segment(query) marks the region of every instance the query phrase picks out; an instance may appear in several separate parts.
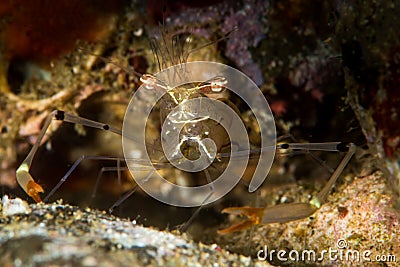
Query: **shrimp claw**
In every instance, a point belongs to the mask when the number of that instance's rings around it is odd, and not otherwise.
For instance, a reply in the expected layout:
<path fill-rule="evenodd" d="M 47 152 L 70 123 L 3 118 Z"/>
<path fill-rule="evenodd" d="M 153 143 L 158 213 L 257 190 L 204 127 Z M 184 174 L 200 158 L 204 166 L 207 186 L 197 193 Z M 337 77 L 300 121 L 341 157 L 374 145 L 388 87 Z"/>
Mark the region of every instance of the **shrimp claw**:
<path fill-rule="evenodd" d="M 42 187 L 34 181 L 32 177 L 29 172 L 29 168 L 28 164 L 24 163 L 17 169 L 16 173 L 16 177 L 18 182 L 26 193 L 31 197 L 38 203 L 42 202 L 41 197 L 40 199 L 39 193 L 43 193 L 44 191 Z"/>
<path fill-rule="evenodd" d="M 262 224 L 277 223 L 283 223 L 296 220 L 302 219 L 308 217 L 314 213 L 318 210 L 320 206 L 315 204 L 311 203 L 294 203 L 282 204 L 266 208 L 240 207 L 231 207 L 225 209 L 221 212 L 236 215 L 246 215 L 249 219 L 241 223 L 237 224 L 225 229 L 219 230 L 218 233 L 223 234 L 230 233 L 248 228 L 254 225 Z"/>
<path fill-rule="evenodd" d="M 219 230 L 218 231 L 219 234 L 225 234 L 234 232 L 250 228 L 251 226 L 259 224 L 261 219 L 263 216 L 265 208 L 245 207 L 230 207 L 222 210 L 222 213 L 225 213 L 235 215 L 243 215 L 247 217 L 248 219 L 225 229 Z"/>

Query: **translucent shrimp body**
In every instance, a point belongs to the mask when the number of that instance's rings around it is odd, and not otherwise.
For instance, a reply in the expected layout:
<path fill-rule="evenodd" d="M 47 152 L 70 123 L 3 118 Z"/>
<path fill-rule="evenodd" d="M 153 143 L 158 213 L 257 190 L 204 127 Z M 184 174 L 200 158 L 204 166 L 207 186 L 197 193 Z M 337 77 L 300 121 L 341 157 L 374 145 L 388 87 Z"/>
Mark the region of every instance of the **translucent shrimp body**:
<path fill-rule="evenodd" d="M 273 161 L 276 144 L 276 137 L 274 120 L 267 102 L 259 89 L 248 77 L 237 70 L 223 64 L 211 62 L 190 62 L 168 68 L 154 75 L 144 77 L 144 83 L 133 96 L 127 109 L 123 127 L 123 144 L 125 159 L 132 175 L 143 190 L 153 197 L 165 203 L 176 206 L 193 207 L 212 203 L 227 194 L 237 183 L 241 178 L 246 169 L 251 151 L 251 147 L 245 125 L 239 114 L 227 104 L 222 101 L 208 97 L 204 92 L 218 93 L 226 89 L 237 95 L 248 105 L 255 116 L 260 127 L 261 137 L 261 147 L 258 164 L 251 180 L 249 190 L 254 192 L 266 178 Z M 196 172 L 205 171 L 217 160 L 221 158 L 223 148 L 229 147 L 229 155 L 224 154 L 223 157 L 234 159 L 240 156 L 240 160 L 234 161 L 230 160 L 223 173 L 209 184 L 195 187 L 186 187 L 171 183 L 162 177 L 152 166 L 152 161 L 158 153 L 148 153 L 150 149 L 146 143 L 146 125 L 151 112 L 158 102 L 159 103 L 161 130 L 156 142 L 156 147 L 162 147 L 161 157 L 167 160 L 178 169 L 187 172 Z M 148 171 L 137 170 L 139 160 L 146 161 L 145 165 L 149 166 Z M 176 197 L 166 196 L 160 188 L 166 188 Z M 136 142 L 143 139 L 142 143 Z"/>

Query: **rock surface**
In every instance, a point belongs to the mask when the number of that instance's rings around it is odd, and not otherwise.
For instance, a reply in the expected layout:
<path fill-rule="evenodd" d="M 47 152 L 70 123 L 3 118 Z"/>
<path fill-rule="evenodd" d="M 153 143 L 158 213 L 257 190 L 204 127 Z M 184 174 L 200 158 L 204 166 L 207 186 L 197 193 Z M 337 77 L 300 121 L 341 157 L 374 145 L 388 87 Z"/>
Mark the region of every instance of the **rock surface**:
<path fill-rule="evenodd" d="M 29 205 L 19 198 L 13 199 L 3 196 L 2 207 L 2 213 L 0 217 L 0 266 L 7 266 L 145 266 L 271 266 L 268 264 L 254 261 L 250 257 L 234 254 L 222 249 L 217 245 L 205 245 L 191 241 L 187 237 L 177 234 L 136 225 L 136 222 L 117 218 L 98 211 L 89 209 L 81 210 L 76 207 L 62 204 L 61 202 L 49 204 L 35 204 Z"/>

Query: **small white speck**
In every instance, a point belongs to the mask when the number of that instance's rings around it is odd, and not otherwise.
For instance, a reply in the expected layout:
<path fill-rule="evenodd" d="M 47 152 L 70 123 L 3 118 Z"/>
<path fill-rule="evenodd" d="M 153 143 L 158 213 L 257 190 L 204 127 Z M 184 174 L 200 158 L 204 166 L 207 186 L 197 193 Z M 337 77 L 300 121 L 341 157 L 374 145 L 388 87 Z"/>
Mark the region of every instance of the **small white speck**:
<path fill-rule="evenodd" d="M 17 258 L 14 260 L 14 266 L 22 266 L 22 262 L 21 259 Z"/>
<path fill-rule="evenodd" d="M 135 159 L 140 158 L 142 157 L 142 151 L 140 150 L 133 150 L 130 152 L 130 156 L 133 158 L 137 158 Z"/>
<path fill-rule="evenodd" d="M 132 33 L 137 37 L 140 37 L 143 33 L 143 28 L 140 28 L 136 30 Z"/>
<path fill-rule="evenodd" d="M 15 214 L 28 213 L 31 211 L 31 210 L 26 202 L 19 198 L 11 199 L 9 199 L 7 195 L 4 195 L 2 199 L 2 212 L 4 216 L 11 216 Z"/>
<path fill-rule="evenodd" d="M 95 257 L 89 256 L 87 257 L 85 257 L 82 262 L 82 265 L 85 266 L 97 266 L 98 264 L 98 263 Z"/>

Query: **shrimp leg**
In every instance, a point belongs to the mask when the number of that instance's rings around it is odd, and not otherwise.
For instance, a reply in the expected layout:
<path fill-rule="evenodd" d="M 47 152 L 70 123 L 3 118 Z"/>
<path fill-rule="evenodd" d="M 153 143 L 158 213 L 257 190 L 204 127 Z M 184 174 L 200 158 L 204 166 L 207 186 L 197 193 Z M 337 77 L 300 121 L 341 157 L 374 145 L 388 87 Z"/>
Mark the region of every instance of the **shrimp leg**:
<path fill-rule="evenodd" d="M 39 194 L 44 192 L 43 188 L 34 180 L 30 173 L 30 169 L 34 157 L 48 128 L 53 120 L 58 120 L 72 123 L 79 124 L 86 126 L 110 131 L 117 134 L 122 135 L 121 131 L 119 129 L 112 127 L 107 124 L 102 123 L 87 119 L 59 110 L 53 110 L 48 116 L 44 124 L 42 129 L 39 134 L 37 139 L 31 150 L 25 159 L 16 171 L 16 178 L 18 183 L 27 194 L 31 197 L 37 202 L 42 202 Z"/>
<path fill-rule="evenodd" d="M 262 207 L 258 208 L 250 207 L 232 207 L 226 208 L 221 212 L 236 215 L 243 215 L 248 218 L 244 221 L 228 228 L 217 231 L 220 234 L 225 234 L 246 229 L 254 225 L 274 223 L 282 223 L 307 218 L 318 210 L 325 202 L 332 187 L 354 154 L 356 147 L 354 144 L 350 143 L 344 146 L 342 142 L 336 145 L 338 151 L 347 152 L 330 178 L 327 183 L 319 193 L 311 199 L 310 203 L 294 203 L 282 204 L 271 207 Z M 285 144 L 285 148 L 290 147 L 290 144 Z"/>

